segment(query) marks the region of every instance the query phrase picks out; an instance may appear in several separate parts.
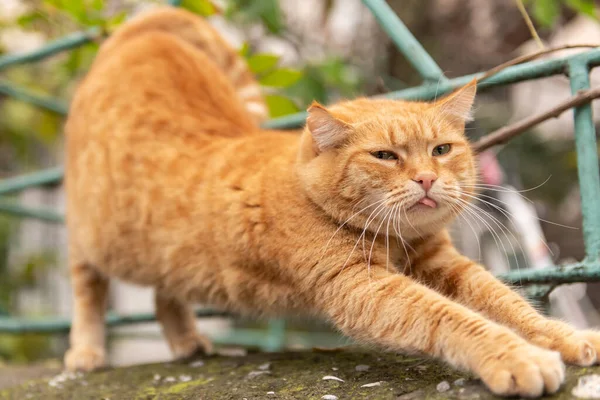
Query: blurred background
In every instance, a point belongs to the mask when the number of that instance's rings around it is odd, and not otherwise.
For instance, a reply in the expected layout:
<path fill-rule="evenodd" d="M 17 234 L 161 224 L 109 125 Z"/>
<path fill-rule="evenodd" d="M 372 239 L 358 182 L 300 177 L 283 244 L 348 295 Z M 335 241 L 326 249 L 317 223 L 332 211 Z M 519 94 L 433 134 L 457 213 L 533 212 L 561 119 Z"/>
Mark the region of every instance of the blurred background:
<path fill-rule="evenodd" d="M 377 95 L 421 84 L 420 79 L 382 30 L 360 0 L 236 0 L 223 1 L 187 0 L 181 6 L 208 18 L 240 52 L 262 84 L 272 118 L 303 111 L 314 98 L 323 103 L 365 95 Z M 487 185 L 474 210 L 458 220 L 452 230 L 456 242 L 465 253 L 499 273 L 518 268 L 538 268 L 582 259 L 584 255 L 571 111 L 540 125 L 506 145 L 482 154 L 480 167 L 483 184 Z M 539 50 L 514 0 L 388 0 L 389 4 L 450 78 L 486 70 L 512 58 Z M 71 297 L 66 266 L 66 231 L 62 225 L 13 218 L 0 213 L 0 315 L 70 317 Z M 98 26 L 108 34 L 131 16 L 165 2 L 133 0 L 0 0 L 0 55 L 27 53 L 69 33 Z M 0 179 L 62 164 L 62 116 L 0 94 Z M 475 123 L 468 127 L 467 134 L 474 139 L 509 123 L 551 107 L 571 95 L 567 78 L 557 76 L 487 91 L 478 97 Z M 600 8 L 591 0 L 531 0 L 523 1 L 542 39 L 549 46 L 568 44 L 600 44 Z M 21 65 L 0 71 L 0 85 L 8 81 L 39 94 L 58 98 L 67 103 L 77 83 L 84 75 L 100 44 L 102 39 L 37 63 Z M 126 364 L 169 359 L 169 352 L 155 323 L 111 330 L 109 343 L 112 364 Z M 555 290 L 550 297 L 550 312 L 581 327 L 600 326 L 598 285 L 575 284 Z M 61 356 L 67 345 L 66 335 L 0 335 L 0 360 L 22 362 Z M 325 325 L 301 321 L 289 323 L 286 347 L 334 346 L 346 343 Z M 110 309 L 119 313 L 152 312 L 152 292 L 120 283 L 111 286 Z M 259 335 L 266 323 L 215 318 L 198 322 L 202 330 L 215 337 L 226 337 L 236 329 L 237 335 Z M 62 186 L 29 189 L 12 197 L 27 206 L 41 206 L 64 213 Z M 600 74 L 593 73 L 592 87 L 600 83 Z M 549 57 L 568 54 L 562 51 Z"/>

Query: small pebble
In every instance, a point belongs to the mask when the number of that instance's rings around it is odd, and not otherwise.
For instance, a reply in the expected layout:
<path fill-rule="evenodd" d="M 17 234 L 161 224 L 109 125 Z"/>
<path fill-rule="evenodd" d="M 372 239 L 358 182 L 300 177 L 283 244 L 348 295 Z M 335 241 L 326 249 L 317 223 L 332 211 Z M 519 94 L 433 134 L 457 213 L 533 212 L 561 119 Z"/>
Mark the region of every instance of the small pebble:
<path fill-rule="evenodd" d="M 337 377 L 328 375 L 329 376 L 325 376 L 321 379 L 324 380 L 335 380 L 340 382 L 344 382 L 345 381 Z"/>
<path fill-rule="evenodd" d="M 370 367 L 368 366 L 370 365 L 357 365 L 355 368 L 356 371 L 361 372 L 368 371 Z"/>
<path fill-rule="evenodd" d="M 153 378 L 154 381 L 157 381 L 161 379 L 161 376 L 159 374 L 155 374 Z"/>
<path fill-rule="evenodd" d="M 456 386 L 464 386 L 466 381 L 464 378 L 460 378 L 456 380 L 452 383 Z"/>
<path fill-rule="evenodd" d="M 65 371 L 56 376 L 49 380 L 48 385 L 52 387 L 58 388 L 62 388 L 62 383 L 66 382 L 68 380 L 74 380 L 83 376 L 83 374 L 78 372 L 74 373 Z"/>
<path fill-rule="evenodd" d="M 264 374 L 270 374 L 270 372 L 268 371 L 250 371 L 252 372 L 248 373 L 247 378 L 249 378 L 251 379 Z"/>
<path fill-rule="evenodd" d="M 336 371 L 340 368 L 334 367 L 332 367 L 333 372 L 334 371 Z"/>
<path fill-rule="evenodd" d="M 450 390 L 450 384 L 446 381 L 441 381 L 436 387 L 437 391 L 440 392 L 445 392 L 449 390 Z"/>
<path fill-rule="evenodd" d="M 195 368 L 204 366 L 204 361 L 200 360 L 196 361 L 195 361 L 189 364 L 189 366 Z"/>
<path fill-rule="evenodd" d="M 373 382 L 375 383 L 371 383 L 363 385 L 360 387 L 367 388 L 372 387 L 381 386 L 381 382 Z"/>
<path fill-rule="evenodd" d="M 275 392 L 274 391 L 271 391 L 267 392 L 267 395 L 275 395 Z"/>
<path fill-rule="evenodd" d="M 243 348 L 223 348 L 218 350 L 218 354 L 223 356 L 234 357 L 242 357 L 247 355 L 247 350 Z"/>
<path fill-rule="evenodd" d="M 407 400 L 420 399 L 424 398 L 424 391 L 420 389 L 419 390 L 402 395 L 396 398 L 396 400 Z"/>
<path fill-rule="evenodd" d="M 164 380 L 164 382 L 167 382 L 172 383 L 170 382 L 174 382 L 177 380 L 173 377 L 169 376 L 170 377 L 166 377 Z"/>
<path fill-rule="evenodd" d="M 270 363 L 267 363 L 263 364 L 259 366 L 258 367 L 259 370 L 269 370 L 271 365 Z"/>
<path fill-rule="evenodd" d="M 329 395 L 325 395 L 320 399 L 327 400 L 338 400 L 338 397 L 334 395 L 331 395 L 327 394 Z"/>
<path fill-rule="evenodd" d="M 593 399 L 600 399 L 600 375 L 596 374 L 586 375 L 579 378 L 577 385 L 572 390 L 572 395 L 576 397 L 582 398 Z"/>
<path fill-rule="evenodd" d="M 192 377 L 188 375 L 180 375 L 179 378 L 180 381 L 183 382 L 188 382 L 192 380 Z"/>

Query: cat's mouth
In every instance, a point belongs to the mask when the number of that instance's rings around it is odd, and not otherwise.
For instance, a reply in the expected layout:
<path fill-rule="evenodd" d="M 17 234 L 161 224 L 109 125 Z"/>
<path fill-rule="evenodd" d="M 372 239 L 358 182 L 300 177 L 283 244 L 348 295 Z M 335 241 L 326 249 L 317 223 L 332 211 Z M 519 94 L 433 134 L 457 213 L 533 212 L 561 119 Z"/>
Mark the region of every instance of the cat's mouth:
<path fill-rule="evenodd" d="M 427 209 L 429 208 L 434 209 L 438 207 L 438 203 L 433 199 L 429 197 L 425 196 L 419 200 L 411 206 L 410 205 L 409 210 L 418 209 Z"/>

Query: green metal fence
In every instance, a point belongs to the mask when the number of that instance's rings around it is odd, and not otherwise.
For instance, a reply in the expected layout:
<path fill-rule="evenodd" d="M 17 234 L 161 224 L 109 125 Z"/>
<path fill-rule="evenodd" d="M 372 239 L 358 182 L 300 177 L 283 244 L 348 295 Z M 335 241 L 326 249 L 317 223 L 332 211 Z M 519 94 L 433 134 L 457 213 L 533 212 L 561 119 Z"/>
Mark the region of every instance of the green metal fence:
<path fill-rule="evenodd" d="M 515 284 L 531 285 L 532 289 L 566 283 L 600 281 L 600 181 L 596 138 L 590 103 L 574 108 L 575 139 L 583 218 L 583 227 L 586 255 L 582 261 L 570 265 L 554 266 L 541 270 L 527 270 L 513 271 L 502 276 L 505 281 Z M 438 95 L 447 93 L 473 79 L 482 77 L 483 73 L 448 79 L 436 63 L 409 31 L 384 0 L 363 0 L 381 26 L 423 79 L 423 85 L 386 94 L 390 98 L 413 100 L 432 100 Z M 554 75 L 565 75 L 569 78 L 573 94 L 590 88 L 589 71 L 600 64 L 600 47 L 573 56 L 540 61 L 533 61 L 505 68 L 496 74 L 481 80 L 478 85 L 479 90 Z M 37 186 L 60 183 L 64 172 L 60 167 L 0 181 L 0 211 L 19 217 L 33 218 L 52 223 L 63 223 L 63 216 L 51 210 L 26 208 L 9 200 L 4 195 Z M 100 29 L 93 29 L 73 34 L 53 42 L 37 51 L 22 55 L 0 57 L 0 72 L 9 67 L 40 60 L 58 53 L 72 49 L 102 37 L 103 33 Z M 21 319 L 10 317 L 0 317 L 0 332 L 14 333 L 35 332 L 51 333 L 64 332 L 70 328 L 70 321 L 53 318 L 43 320 Z M 285 342 L 285 323 L 280 320 L 270 321 L 268 333 L 241 332 L 228 338 L 222 338 L 220 342 L 234 342 L 239 344 L 258 345 L 268 349 L 279 349 Z M 0 93 L 64 115 L 67 115 L 68 106 L 54 99 L 41 97 L 22 88 L 0 81 Z M 302 127 L 306 116 L 305 112 L 269 120 L 264 127 L 284 129 Z M 106 323 L 111 326 L 124 325 L 155 320 L 153 314 L 139 314 L 130 316 L 109 315 Z M 197 315 L 206 317 L 224 314 L 203 309 Z M 180 1 L 170 0 L 170 4 L 177 6 Z"/>

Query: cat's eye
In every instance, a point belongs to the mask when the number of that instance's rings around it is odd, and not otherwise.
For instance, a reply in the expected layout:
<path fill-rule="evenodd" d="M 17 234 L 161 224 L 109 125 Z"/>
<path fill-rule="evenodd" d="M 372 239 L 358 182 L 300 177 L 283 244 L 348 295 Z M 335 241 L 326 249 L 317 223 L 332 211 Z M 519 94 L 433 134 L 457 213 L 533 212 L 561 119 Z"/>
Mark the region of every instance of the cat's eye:
<path fill-rule="evenodd" d="M 373 156 L 379 159 L 386 160 L 398 160 L 398 156 L 394 153 L 389 151 L 376 151 L 371 153 Z"/>
<path fill-rule="evenodd" d="M 442 145 L 436 146 L 433 150 L 432 155 L 435 156 L 440 156 L 449 153 L 449 152 L 451 149 L 451 145 L 449 144 L 444 144 Z"/>

